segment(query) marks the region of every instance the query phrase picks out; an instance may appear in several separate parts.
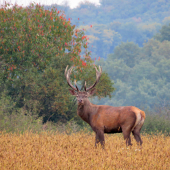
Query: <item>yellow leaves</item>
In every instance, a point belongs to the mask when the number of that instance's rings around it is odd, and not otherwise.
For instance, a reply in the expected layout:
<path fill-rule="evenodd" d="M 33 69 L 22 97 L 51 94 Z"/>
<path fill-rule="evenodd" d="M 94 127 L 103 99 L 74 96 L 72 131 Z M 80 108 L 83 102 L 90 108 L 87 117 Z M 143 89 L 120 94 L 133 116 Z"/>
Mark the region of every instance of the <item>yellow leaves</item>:
<path fill-rule="evenodd" d="M 170 15 L 169 17 L 165 17 L 163 20 L 163 23 L 167 23 L 170 22 Z"/>
<path fill-rule="evenodd" d="M 76 169 L 80 170 L 84 169 L 88 170 L 93 169 L 98 170 L 109 169 L 139 169 L 143 170 L 148 169 L 158 169 L 169 169 L 170 165 L 170 156 L 169 152 L 170 148 L 169 142 L 170 140 L 170 136 L 166 137 L 162 135 L 154 136 L 148 136 L 150 135 L 141 136 L 144 142 L 142 148 L 136 144 L 132 137 L 133 146 L 126 148 L 122 135 L 105 135 L 106 141 L 105 151 L 99 145 L 96 149 L 94 146 L 95 136 L 94 132 L 92 135 L 82 132 L 66 135 L 69 134 L 71 130 L 67 128 L 66 133 L 61 134 L 57 132 L 53 133 L 48 132 L 41 132 L 39 135 L 38 133 L 26 132 L 20 135 L 14 134 L 9 134 L 1 132 L 0 137 L 1 148 L 0 153 L 0 169 L 12 169 L 34 169 Z M 46 129 L 48 125 L 44 124 L 42 128 Z"/>
<path fill-rule="evenodd" d="M 104 35 L 103 36 L 107 38 L 109 38 L 113 37 L 113 33 L 114 31 L 109 29 L 109 30 L 104 29 L 106 30 L 103 31 Z"/>
<path fill-rule="evenodd" d="M 152 23 L 150 24 L 145 24 L 147 25 L 143 24 L 140 24 L 139 27 L 143 29 L 145 31 L 155 32 L 160 25 L 161 27 L 161 24 L 157 23 Z"/>
<path fill-rule="evenodd" d="M 93 43 L 95 41 L 99 40 L 99 38 L 93 35 L 88 35 L 88 39 L 89 37 L 88 41 L 89 43 Z"/>

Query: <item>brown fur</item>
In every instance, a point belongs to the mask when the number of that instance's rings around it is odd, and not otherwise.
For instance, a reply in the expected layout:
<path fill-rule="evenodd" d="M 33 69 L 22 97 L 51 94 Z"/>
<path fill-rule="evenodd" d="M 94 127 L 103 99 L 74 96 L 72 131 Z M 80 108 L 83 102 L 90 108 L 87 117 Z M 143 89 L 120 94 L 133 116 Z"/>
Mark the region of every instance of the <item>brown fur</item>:
<path fill-rule="evenodd" d="M 95 145 L 100 142 L 103 147 L 104 147 L 105 142 L 104 137 L 104 133 L 121 133 L 122 131 L 125 141 L 126 139 L 126 145 L 132 145 L 131 142 L 130 133 L 132 132 L 136 141 L 142 145 L 142 141 L 140 135 L 140 131 L 143 125 L 145 118 L 145 112 L 133 106 L 113 107 L 114 106 L 100 105 L 95 105 L 91 103 L 88 99 L 89 96 L 94 94 L 95 89 L 94 88 L 99 81 L 102 71 L 102 69 L 99 65 L 99 71 L 95 66 L 96 72 L 96 81 L 93 85 L 88 88 L 86 88 L 86 81 L 84 87 L 85 91 L 83 92 L 79 91 L 75 81 L 75 87 L 71 84 L 70 79 L 70 75 L 73 68 L 73 65 L 68 71 L 68 65 L 65 70 L 65 74 L 66 78 L 68 84 L 72 89 L 69 90 L 71 94 L 77 97 L 78 108 L 77 109 L 77 113 L 84 121 L 88 123 L 96 134 L 96 140 Z"/>
<path fill-rule="evenodd" d="M 77 113 L 82 119 L 88 123 L 96 134 L 96 140 L 95 145 L 100 142 L 103 147 L 105 142 L 104 137 L 104 133 L 120 133 L 122 132 L 126 141 L 126 145 L 132 145 L 131 142 L 130 133 L 132 132 L 137 142 L 141 144 L 142 146 L 142 141 L 140 135 L 140 131 L 144 122 L 145 116 L 145 112 L 133 106 L 113 107 L 114 106 L 100 105 L 95 105 L 90 102 L 87 97 L 88 96 L 87 92 L 80 92 L 76 93 L 72 91 L 73 92 L 72 94 L 77 96 L 78 105 L 77 112 Z M 80 103 L 80 99 L 82 100 Z"/>

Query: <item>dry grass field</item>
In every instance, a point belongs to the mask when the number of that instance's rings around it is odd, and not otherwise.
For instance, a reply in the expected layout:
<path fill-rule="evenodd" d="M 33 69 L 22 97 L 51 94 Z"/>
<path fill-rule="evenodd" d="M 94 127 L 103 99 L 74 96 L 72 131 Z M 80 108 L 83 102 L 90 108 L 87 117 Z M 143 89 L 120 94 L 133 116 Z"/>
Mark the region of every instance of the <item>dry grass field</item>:
<path fill-rule="evenodd" d="M 152 136 L 146 135 L 142 136 L 143 142 L 143 147 L 141 148 L 137 145 L 134 139 L 132 139 L 133 145 L 134 146 L 126 148 L 122 135 L 105 135 L 106 142 L 106 146 L 104 151 L 99 145 L 96 149 L 94 146 L 94 142 L 95 138 L 94 133 L 90 134 L 85 133 L 81 132 L 69 135 L 66 134 L 45 132 L 39 133 L 26 132 L 23 134 L 13 134 L 1 132 L 0 135 L 0 170 L 7 170 L 9 169 L 14 170 L 66 170 L 70 169 L 71 170 L 83 170 L 112 170 L 116 169 L 127 170 L 131 169 L 138 170 L 142 169 L 145 170 L 170 170 L 170 136 L 166 137 L 162 135 L 154 136 L 153 134 Z"/>

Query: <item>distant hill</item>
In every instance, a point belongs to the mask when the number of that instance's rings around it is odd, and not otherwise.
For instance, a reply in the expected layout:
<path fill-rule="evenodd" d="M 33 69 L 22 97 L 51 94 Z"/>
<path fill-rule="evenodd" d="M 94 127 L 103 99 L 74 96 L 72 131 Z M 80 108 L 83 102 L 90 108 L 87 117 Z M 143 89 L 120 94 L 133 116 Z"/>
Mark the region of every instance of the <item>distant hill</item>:
<path fill-rule="evenodd" d="M 101 6 L 96 6 L 90 2 L 81 3 L 78 8 L 71 9 L 68 5 L 61 6 L 54 4 L 50 6 L 45 6 L 46 10 L 47 9 L 54 7 L 65 12 L 67 18 L 70 18 L 72 23 L 75 24 L 82 29 L 84 28 L 89 38 L 90 47 L 92 52 L 92 58 L 99 58 L 97 57 L 107 58 L 108 53 L 113 53 L 114 48 L 122 42 L 133 42 L 137 44 L 142 47 L 144 42 L 148 41 L 154 34 L 156 34 L 163 24 L 169 23 L 170 19 L 170 1 L 166 0 L 122 0 L 118 1 L 106 0 L 100 0 Z"/>
<path fill-rule="evenodd" d="M 81 29 L 85 29 L 89 39 L 89 49 L 92 51 L 91 56 L 95 61 L 96 58 L 96 63 L 102 66 L 103 70 L 106 71 L 114 82 L 114 86 L 116 89 L 111 100 L 106 98 L 99 101 L 95 100 L 96 103 L 101 104 L 106 104 L 115 106 L 132 105 L 147 109 L 151 109 L 160 107 L 164 108 L 166 105 L 170 106 L 170 96 L 168 92 L 170 87 L 170 59 L 169 55 L 170 43 L 170 1 L 166 0 L 121 0 L 117 1 L 109 0 L 101 0 L 101 6 L 96 6 L 90 3 L 82 3 L 77 9 L 71 9 L 67 6 L 55 6 L 59 9 L 64 10 L 67 17 L 72 18 L 71 22 L 77 25 Z"/>

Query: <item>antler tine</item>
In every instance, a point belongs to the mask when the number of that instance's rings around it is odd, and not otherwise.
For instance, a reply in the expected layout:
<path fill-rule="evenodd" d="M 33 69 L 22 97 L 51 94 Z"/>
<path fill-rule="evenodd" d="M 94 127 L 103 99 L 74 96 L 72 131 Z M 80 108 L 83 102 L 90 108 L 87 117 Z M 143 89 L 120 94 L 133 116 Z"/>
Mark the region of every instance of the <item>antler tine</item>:
<path fill-rule="evenodd" d="M 72 71 L 73 67 L 73 65 L 69 70 L 68 68 L 68 64 L 65 70 L 65 75 L 67 82 L 70 87 L 76 91 L 80 91 L 79 90 L 76 84 L 75 83 L 76 87 L 76 88 L 71 84 L 70 79 L 70 75 Z M 67 69 L 68 69 L 68 70 L 67 71 Z"/>
<path fill-rule="evenodd" d="M 99 71 L 96 66 L 94 66 L 96 71 L 96 76 L 98 79 L 98 76 L 101 76 L 102 70 L 100 66 L 99 67 Z"/>
<path fill-rule="evenodd" d="M 98 83 L 102 73 L 102 70 L 100 66 L 99 67 L 99 72 L 96 66 L 94 66 L 96 71 L 96 80 L 94 84 L 85 90 L 86 91 L 88 91 L 95 87 L 97 83 Z"/>
<path fill-rule="evenodd" d="M 86 90 L 86 82 L 85 80 L 84 87 L 85 92 Z"/>
<path fill-rule="evenodd" d="M 76 80 L 74 80 L 74 83 L 76 87 L 77 91 L 79 91 L 78 87 L 76 83 Z"/>
<path fill-rule="evenodd" d="M 100 73 L 102 73 L 102 69 L 100 65 L 99 67 Z"/>
<path fill-rule="evenodd" d="M 65 77 L 66 77 L 68 66 L 68 64 L 65 70 Z"/>

